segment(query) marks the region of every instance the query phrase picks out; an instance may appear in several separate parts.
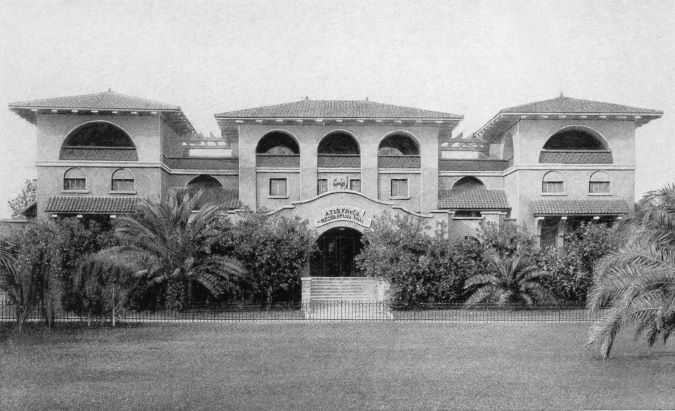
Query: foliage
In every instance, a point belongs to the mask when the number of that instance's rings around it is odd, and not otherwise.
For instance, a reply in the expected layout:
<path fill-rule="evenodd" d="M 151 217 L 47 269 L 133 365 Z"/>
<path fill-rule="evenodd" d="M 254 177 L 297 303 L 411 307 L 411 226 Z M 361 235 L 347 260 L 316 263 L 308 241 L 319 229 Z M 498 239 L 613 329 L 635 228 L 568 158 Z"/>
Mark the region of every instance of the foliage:
<path fill-rule="evenodd" d="M 635 337 L 644 336 L 650 347 L 659 339 L 665 344 L 669 336 L 675 329 L 675 185 L 669 185 L 659 190 L 648 193 L 644 199 L 644 218 L 638 223 L 634 223 L 630 237 L 620 249 L 602 258 L 595 267 L 593 286 L 590 291 L 587 305 L 591 310 L 598 311 L 603 310 L 601 319 L 590 328 L 588 340 L 589 344 L 597 344 L 603 357 L 609 356 L 615 338 L 622 327 L 633 326 L 635 330 Z"/>
<path fill-rule="evenodd" d="M 517 253 L 507 257 L 502 257 L 498 252 L 494 252 L 488 256 L 488 273 L 475 275 L 467 280 L 465 287 L 471 294 L 465 304 L 470 306 L 482 303 L 493 303 L 500 306 L 517 305 L 532 305 L 536 303 L 549 301 L 552 297 L 543 283 L 546 273 L 541 271 L 532 259 L 528 256 L 524 256 Z"/>
<path fill-rule="evenodd" d="M 314 236 L 307 220 L 302 220 L 298 217 L 291 218 L 269 215 L 264 211 L 252 212 L 248 210 L 234 227 L 229 236 L 221 245 L 224 251 L 233 253 L 248 268 L 248 274 L 240 284 L 242 297 L 264 302 L 269 305 L 274 300 L 291 300 L 298 299 L 300 294 L 300 277 L 308 262 L 313 250 Z"/>
<path fill-rule="evenodd" d="M 12 302 L 17 305 L 17 321 L 21 327 L 27 315 L 37 307 L 41 307 L 44 318 L 51 327 L 58 296 L 71 282 L 72 276 L 84 257 L 107 243 L 106 233 L 95 223 L 86 225 L 75 219 L 65 219 L 57 221 L 42 221 L 29 224 L 24 230 L 14 232 L 6 241 L 14 262 L 14 270 L 3 270 L 0 288 L 4 289 Z"/>
<path fill-rule="evenodd" d="M 80 266 L 73 283 L 74 293 L 81 306 L 90 321 L 93 314 L 100 315 L 102 319 L 107 317 L 111 318 L 112 326 L 115 326 L 117 316 L 123 308 L 135 283 L 134 274 L 139 275 L 143 272 L 135 272 L 133 265 L 119 260 L 117 255 L 103 252 L 89 256 Z"/>
<path fill-rule="evenodd" d="M 533 236 L 529 234 L 524 226 L 520 227 L 513 223 L 509 222 L 498 224 L 491 222 L 481 223 L 480 228 L 479 237 L 485 249 L 497 254 L 499 257 L 510 258 L 516 255 L 531 256 L 535 254 L 536 245 Z"/>
<path fill-rule="evenodd" d="M 13 199 L 8 201 L 8 204 L 11 210 L 11 217 L 13 218 L 20 217 L 25 209 L 30 205 L 36 201 L 37 182 L 38 181 L 34 179 L 32 180 L 26 179 L 20 193 Z"/>
<path fill-rule="evenodd" d="M 604 224 L 584 223 L 574 232 L 564 235 L 564 246 L 560 248 L 552 247 L 542 251 L 540 258 L 540 267 L 549 274 L 545 283 L 557 298 L 563 300 L 585 302 L 588 290 L 592 286 L 593 268 L 598 260 L 612 251 L 616 250 L 625 239 L 626 235 L 622 226 L 618 225 L 611 227 Z"/>
<path fill-rule="evenodd" d="M 232 292 L 240 278 L 245 274 L 245 269 L 236 259 L 228 255 L 212 253 L 212 246 L 222 240 L 228 235 L 231 225 L 224 205 L 210 204 L 195 210 L 202 192 L 192 193 L 186 189 L 178 189 L 169 194 L 167 201 L 159 203 L 141 202 L 135 214 L 118 218 L 115 234 L 124 246 L 116 252 L 121 253 L 118 258 L 124 258 L 124 253 L 133 252 L 142 254 L 147 262 L 146 271 L 140 282 L 142 289 L 140 298 L 149 294 L 164 300 L 166 308 L 178 310 L 193 302 L 193 286 L 198 283 L 212 296 L 218 297 Z"/>
<path fill-rule="evenodd" d="M 433 238 L 425 232 L 429 228 L 418 218 L 385 215 L 373 221 L 372 229 L 366 232 L 363 237 L 364 247 L 360 255 L 356 257 L 357 266 L 366 276 L 388 279 L 391 285 L 390 296 L 393 303 L 408 305 L 422 303 L 453 302 L 462 298 L 464 281 L 469 277 L 481 271 L 483 266 L 481 246 L 472 241 L 453 243 L 447 240 L 442 232 Z"/>

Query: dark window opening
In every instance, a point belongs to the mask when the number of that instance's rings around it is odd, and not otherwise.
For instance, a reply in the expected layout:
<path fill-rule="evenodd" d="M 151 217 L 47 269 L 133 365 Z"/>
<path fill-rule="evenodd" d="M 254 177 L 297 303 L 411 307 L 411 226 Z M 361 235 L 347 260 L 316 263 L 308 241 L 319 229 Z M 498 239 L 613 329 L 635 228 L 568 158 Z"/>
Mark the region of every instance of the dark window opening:
<path fill-rule="evenodd" d="M 115 125 L 108 123 L 90 123 L 82 126 L 71 132 L 64 142 L 64 146 L 106 147 L 113 148 L 134 148 L 134 145 L 130 137 L 125 132 Z"/>
<path fill-rule="evenodd" d="M 323 154 L 334 155 L 358 155 L 360 152 L 357 142 L 352 136 L 346 133 L 336 132 L 337 133 L 332 133 L 324 137 L 319 144 L 318 148 L 318 152 L 321 156 Z"/>
<path fill-rule="evenodd" d="M 605 150 L 607 149 L 599 139 L 587 132 L 579 130 L 567 130 L 557 133 L 548 139 L 543 148 L 546 150 Z"/>
<path fill-rule="evenodd" d="M 419 155 L 419 149 L 416 142 L 410 137 L 405 135 L 395 134 L 383 139 L 379 146 L 378 155 L 385 156 Z"/>
<path fill-rule="evenodd" d="M 257 145 L 256 152 L 257 154 L 280 155 L 298 155 L 300 151 L 297 143 L 294 138 L 287 134 L 282 132 L 273 132 L 264 136 Z"/>

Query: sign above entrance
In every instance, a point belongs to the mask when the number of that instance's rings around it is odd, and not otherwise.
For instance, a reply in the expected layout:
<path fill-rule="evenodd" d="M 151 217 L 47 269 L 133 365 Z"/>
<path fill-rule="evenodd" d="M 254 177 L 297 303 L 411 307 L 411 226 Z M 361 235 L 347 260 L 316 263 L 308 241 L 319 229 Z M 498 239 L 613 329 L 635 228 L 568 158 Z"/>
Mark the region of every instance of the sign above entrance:
<path fill-rule="evenodd" d="M 315 226 L 318 227 L 325 225 L 332 222 L 341 221 L 349 221 L 365 227 L 370 227 L 372 223 L 372 217 L 365 210 L 347 206 L 337 206 L 323 209 L 320 217 L 315 219 Z"/>

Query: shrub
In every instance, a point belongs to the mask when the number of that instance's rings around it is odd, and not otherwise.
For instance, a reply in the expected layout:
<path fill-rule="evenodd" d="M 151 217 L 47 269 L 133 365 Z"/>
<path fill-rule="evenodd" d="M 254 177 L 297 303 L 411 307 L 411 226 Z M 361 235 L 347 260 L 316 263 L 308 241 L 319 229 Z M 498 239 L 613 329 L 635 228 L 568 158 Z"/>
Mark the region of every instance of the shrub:
<path fill-rule="evenodd" d="M 236 223 L 227 239 L 222 242 L 219 249 L 223 252 L 231 253 L 239 259 L 248 270 L 248 274 L 242 277 L 239 286 L 241 298 L 262 302 L 268 305 L 273 301 L 288 300 L 299 300 L 300 294 L 302 272 L 308 264 L 311 253 L 313 251 L 314 237 L 307 220 L 302 220 L 297 216 L 292 218 L 270 215 L 263 211 L 253 212 L 249 211 L 243 214 L 243 219 Z"/>
<path fill-rule="evenodd" d="M 549 274 L 546 281 L 547 286 L 557 298 L 566 301 L 585 302 L 588 291 L 593 281 L 593 267 L 602 257 L 617 249 L 626 238 L 626 234 L 620 225 L 610 227 L 604 224 L 585 223 L 573 232 L 565 235 L 563 247 L 559 248 L 552 247 L 542 251 L 539 260 L 541 268 Z"/>
<path fill-rule="evenodd" d="M 481 247 L 471 240 L 458 243 L 450 243 L 441 232 L 434 238 L 425 233 L 428 228 L 420 218 L 383 215 L 373 221 L 372 229 L 366 232 L 363 237 L 364 247 L 360 255 L 355 258 L 359 269 L 367 276 L 387 279 L 391 284 L 390 295 L 391 301 L 396 304 L 409 305 L 425 303 L 445 303 L 461 301 L 463 293 L 464 280 L 482 269 Z"/>

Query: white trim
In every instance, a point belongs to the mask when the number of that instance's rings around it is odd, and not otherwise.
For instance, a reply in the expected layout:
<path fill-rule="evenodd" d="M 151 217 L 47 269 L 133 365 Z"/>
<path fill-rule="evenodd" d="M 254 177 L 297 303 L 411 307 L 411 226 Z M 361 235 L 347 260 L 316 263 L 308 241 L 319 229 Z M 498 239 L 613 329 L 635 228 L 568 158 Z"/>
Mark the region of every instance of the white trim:
<path fill-rule="evenodd" d="M 439 171 L 439 177 L 449 177 L 468 176 L 467 173 L 471 173 L 470 176 L 493 177 L 503 177 L 505 172 L 499 171 Z"/>
<path fill-rule="evenodd" d="M 99 167 L 122 168 L 129 168 L 134 167 L 139 168 L 156 167 L 158 168 L 163 164 L 159 162 L 149 162 L 127 161 L 111 161 L 87 160 L 58 160 L 56 161 L 36 161 L 35 164 L 38 167 Z"/>
<path fill-rule="evenodd" d="M 378 171 L 379 174 L 420 174 L 422 173 L 420 168 L 379 168 Z"/>
<path fill-rule="evenodd" d="M 256 167 L 256 173 L 300 173 L 300 168 L 283 168 L 261 167 Z"/>
<path fill-rule="evenodd" d="M 361 173 L 361 168 L 351 167 L 340 168 L 322 167 L 317 167 L 317 173 Z"/>

